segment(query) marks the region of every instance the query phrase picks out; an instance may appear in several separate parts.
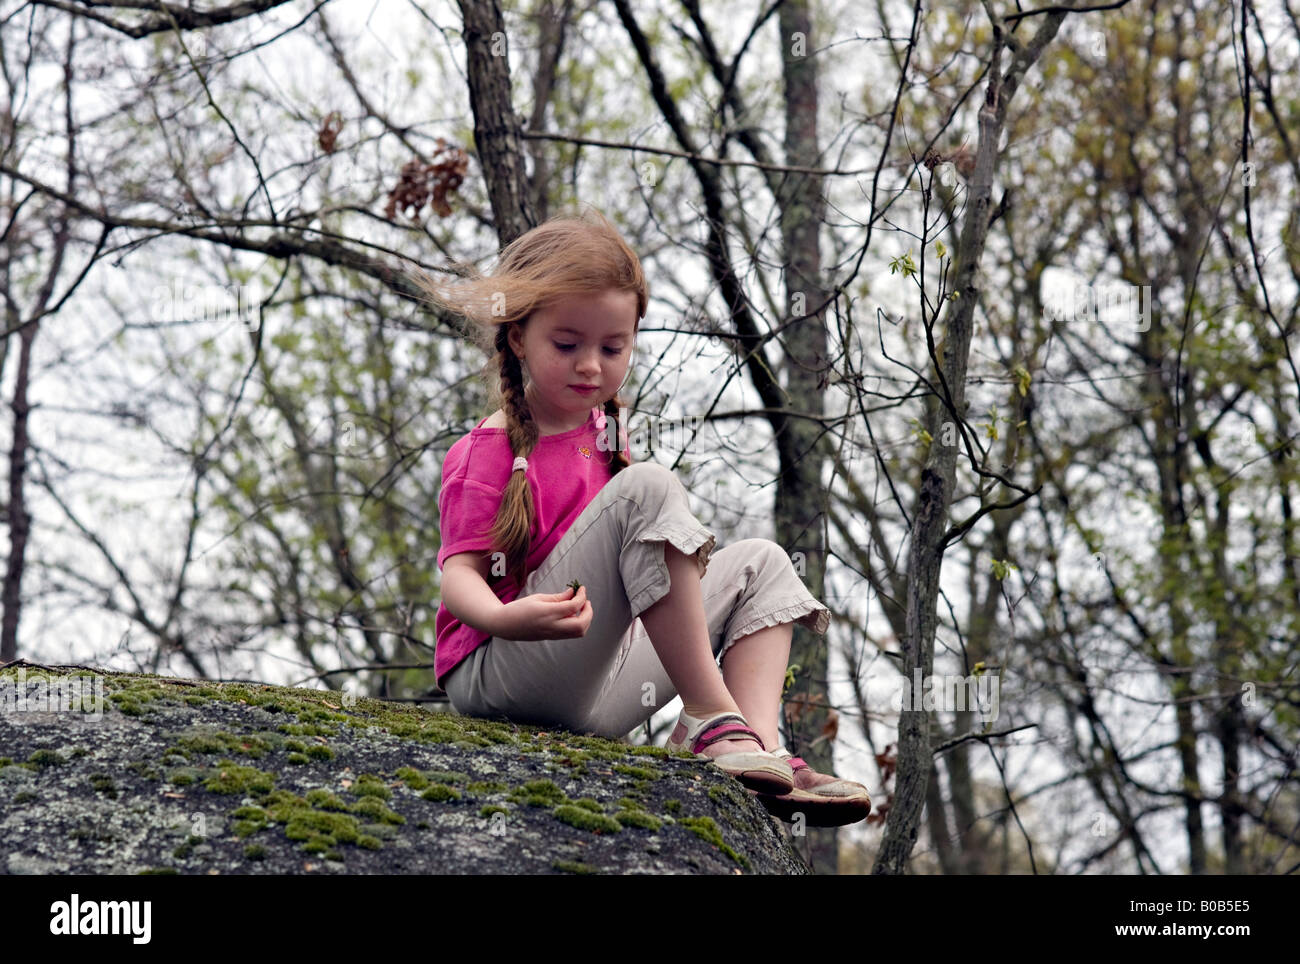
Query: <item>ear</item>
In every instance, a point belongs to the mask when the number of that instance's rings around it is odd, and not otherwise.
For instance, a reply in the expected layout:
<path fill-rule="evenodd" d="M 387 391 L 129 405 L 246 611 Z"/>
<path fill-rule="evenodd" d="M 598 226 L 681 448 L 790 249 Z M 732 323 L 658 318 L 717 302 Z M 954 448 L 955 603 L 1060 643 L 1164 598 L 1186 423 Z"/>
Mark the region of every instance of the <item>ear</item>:
<path fill-rule="evenodd" d="M 509 345 L 519 359 L 523 360 L 524 354 L 522 340 L 522 330 L 517 323 L 510 323 L 507 336 Z"/>

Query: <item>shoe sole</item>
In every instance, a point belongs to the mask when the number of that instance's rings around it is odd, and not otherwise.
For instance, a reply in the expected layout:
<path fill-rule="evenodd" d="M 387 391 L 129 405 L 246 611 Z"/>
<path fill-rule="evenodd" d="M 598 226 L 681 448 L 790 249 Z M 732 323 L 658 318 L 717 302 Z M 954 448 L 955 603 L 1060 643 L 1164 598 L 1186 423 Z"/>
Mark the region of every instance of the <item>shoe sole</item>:
<path fill-rule="evenodd" d="M 793 784 L 778 772 L 774 772 L 764 769 L 747 769 L 737 772 L 719 767 L 741 782 L 746 788 L 761 794 L 778 795 L 789 792 L 793 788 Z"/>
<path fill-rule="evenodd" d="M 756 793 L 757 798 L 769 812 L 786 822 L 793 823 L 797 814 L 803 813 L 806 826 L 821 827 L 836 827 L 848 825 L 865 819 L 872 811 L 869 797 L 859 797 L 844 799 L 831 799 L 802 791 L 796 794 L 773 794 L 760 792 Z"/>
<path fill-rule="evenodd" d="M 779 795 L 791 792 L 794 788 L 793 779 L 788 770 L 778 768 L 764 762 L 749 763 L 737 758 L 752 757 L 756 754 L 727 754 L 720 757 L 711 757 L 706 754 L 696 753 L 696 758 L 713 764 L 725 773 L 741 782 L 746 788 L 759 793 Z"/>

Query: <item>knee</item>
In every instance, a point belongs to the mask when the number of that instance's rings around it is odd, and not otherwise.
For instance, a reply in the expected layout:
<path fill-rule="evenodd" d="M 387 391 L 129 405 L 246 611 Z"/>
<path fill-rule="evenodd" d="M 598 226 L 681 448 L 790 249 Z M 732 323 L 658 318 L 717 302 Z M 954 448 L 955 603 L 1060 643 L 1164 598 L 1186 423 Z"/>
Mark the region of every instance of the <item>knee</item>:
<path fill-rule="evenodd" d="M 667 467 L 655 462 L 637 462 L 620 471 L 613 480 L 625 489 L 633 489 L 639 492 L 656 491 L 663 491 L 673 486 L 680 485 L 680 479 Z"/>
<path fill-rule="evenodd" d="M 739 557 L 756 570 L 772 567 L 776 570 L 787 569 L 797 572 L 796 563 L 781 545 L 772 540 L 764 538 L 750 538 L 736 541 L 733 545 L 736 549 Z"/>

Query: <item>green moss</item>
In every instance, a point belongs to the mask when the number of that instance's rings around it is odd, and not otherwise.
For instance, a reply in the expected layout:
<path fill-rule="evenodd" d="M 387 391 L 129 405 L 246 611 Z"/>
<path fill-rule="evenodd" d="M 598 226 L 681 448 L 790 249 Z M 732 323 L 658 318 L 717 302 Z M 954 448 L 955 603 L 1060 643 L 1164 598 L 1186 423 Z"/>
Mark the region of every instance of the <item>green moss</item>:
<path fill-rule="evenodd" d="M 664 813 L 647 813 L 652 783 L 667 774 L 654 765 L 657 758 L 695 759 L 689 753 L 549 729 L 433 712 L 426 708 L 362 698 L 341 708 L 334 693 L 246 684 L 175 685 L 160 677 L 105 677 L 114 705 L 147 710 L 152 702 L 197 703 L 192 697 L 244 704 L 280 717 L 267 725 L 276 731 L 245 735 L 235 726 L 205 751 L 222 758 L 219 771 L 198 769 L 198 751 L 182 766 L 157 767 L 157 759 L 130 763 L 144 776 L 158 781 L 169 770 L 215 790 L 229 783 L 230 792 L 252 792 L 270 809 L 273 794 L 282 793 L 281 808 L 327 812 L 361 821 L 358 845 L 381 845 L 405 819 L 382 802 L 394 799 L 383 775 L 363 775 L 351 788 L 358 802 L 349 805 L 328 790 L 309 794 L 311 802 L 274 788 L 275 775 L 232 763 L 233 759 L 258 757 L 272 750 L 301 755 L 307 761 L 337 759 L 338 747 L 313 742 L 312 737 L 334 737 L 343 722 L 353 729 L 373 728 L 410 741 L 468 748 L 506 746 L 517 752 L 547 753 L 556 780 L 533 780 L 520 786 L 449 771 L 424 771 L 408 766 L 398 770 L 395 779 L 421 795 L 435 786 L 432 796 L 453 801 L 460 795 L 508 794 L 480 810 L 484 816 L 510 812 L 510 805 L 545 806 L 578 821 L 580 813 L 596 821 L 649 829 Z M 582 776 L 594 760 L 607 763 L 616 776 L 612 778 L 610 800 L 622 793 L 615 817 L 606 816 L 599 802 L 589 797 L 571 802 L 560 788 L 568 778 Z M 318 831 L 302 843 L 316 842 L 315 850 L 333 860 L 343 845 L 322 839 L 332 835 Z M 289 823 L 247 813 L 231 819 L 245 830 Z M 664 811 L 680 813 L 681 801 L 667 801 Z M 715 791 L 712 798 L 721 804 L 726 794 Z M 103 780 L 103 792 L 111 794 L 109 781 Z M 600 832 L 618 832 L 610 825 Z M 170 763 L 180 763 L 179 752 Z"/>
<path fill-rule="evenodd" d="M 615 772 L 635 777 L 640 780 L 651 780 L 658 779 L 662 774 L 658 770 L 645 767 L 633 766 L 625 764 L 617 764 L 612 768 Z"/>
<path fill-rule="evenodd" d="M 351 787 L 351 791 L 354 795 L 375 797 L 385 800 L 391 799 L 392 792 L 381 777 L 371 774 L 361 774 Z"/>
<path fill-rule="evenodd" d="M 563 745 L 567 748 L 575 748 L 582 752 L 584 759 L 592 759 L 613 762 L 623 761 L 632 747 L 626 744 L 595 737 L 572 735 L 566 734 L 563 739 Z"/>
<path fill-rule="evenodd" d="M 24 790 L 18 792 L 11 798 L 14 805 L 35 801 L 38 795 L 31 791 Z"/>
<path fill-rule="evenodd" d="M 138 760 L 128 762 L 126 767 L 139 775 L 142 779 L 155 780 L 163 779 L 162 773 L 154 766 L 147 761 Z"/>
<path fill-rule="evenodd" d="M 677 823 L 690 829 L 698 836 L 716 847 L 738 864 L 748 867 L 750 862 L 743 856 L 726 844 L 716 823 L 708 816 L 682 818 Z"/>
<path fill-rule="evenodd" d="M 366 835 L 361 835 L 357 841 L 357 845 L 374 850 L 379 850 L 382 846 L 382 842 L 374 836 Z"/>
<path fill-rule="evenodd" d="M 584 808 L 563 803 L 552 811 L 553 815 L 560 821 L 578 828 L 598 833 L 616 833 L 622 830 L 621 823 L 603 814 L 594 813 Z"/>
<path fill-rule="evenodd" d="M 355 843 L 360 837 L 359 823 L 356 818 L 348 814 L 326 812 L 309 809 L 299 809 L 289 820 L 285 827 L 285 835 L 291 839 L 312 842 L 323 842 L 331 847 L 335 842 L 348 843 Z"/>
<path fill-rule="evenodd" d="M 476 781 L 468 784 L 465 788 L 468 791 L 474 793 L 490 793 L 503 792 L 509 789 L 509 784 L 502 781 Z"/>
<path fill-rule="evenodd" d="M 664 747 L 649 745 L 635 745 L 627 748 L 626 754 L 630 755 L 647 756 L 651 756 L 661 758 L 670 758 L 674 755 Z"/>
<path fill-rule="evenodd" d="M 554 806 L 563 802 L 568 798 L 551 780 L 543 779 L 528 782 L 516 788 L 510 792 L 509 797 L 512 801 L 530 806 Z"/>
<path fill-rule="evenodd" d="M 631 826 L 656 831 L 660 829 L 662 821 L 646 811 L 637 809 L 638 810 L 623 810 L 614 814 L 614 819 L 625 827 Z"/>
<path fill-rule="evenodd" d="M 182 754 L 192 760 L 199 755 L 219 755 L 228 756 L 233 754 L 244 755 L 256 759 L 264 756 L 273 749 L 272 744 L 262 737 L 255 735 L 237 735 L 223 731 L 218 731 L 182 737 L 167 752 L 174 752 Z"/>
<path fill-rule="evenodd" d="M 176 847 L 173 851 L 173 857 L 179 859 L 183 859 L 189 856 L 193 848 L 188 842 L 188 841 Z"/>
<path fill-rule="evenodd" d="M 405 766 L 398 769 L 395 775 L 406 783 L 408 787 L 414 790 L 424 790 L 429 784 L 429 779 L 419 771 L 409 766 Z"/>
<path fill-rule="evenodd" d="M 307 765 L 311 763 L 311 759 L 304 753 L 289 753 L 287 760 L 290 764 L 299 765 Z"/>
<path fill-rule="evenodd" d="M 201 772 L 197 768 L 189 767 L 180 767 L 168 772 L 167 777 L 167 782 L 176 786 L 187 786 L 193 784 L 201 776 Z"/>
<path fill-rule="evenodd" d="M 590 752 L 578 750 L 574 750 L 563 755 L 557 763 L 547 765 L 552 769 L 558 770 L 568 768 L 574 778 L 586 777 L 590 773 L 586 763 L 593 758 Z"/>
<path fill-rule="evenodd" d="M 243 806 L 233 811 L 230 816 L 235 820 L 232 829 L 236 836 L 243 838 L 266 829 L 270 816 L 262 807 L 250 806 Z"/>
<path fill-rule="evenodd" d="M 114 782 L 108 774 L 102 773 L 96 773 L 91 775 L 90 780 L 91 785 L 95 792 L 104 794 L 111 799 L 117 799 L 118 795 L 118 791 Z"/>
<path fill-rule="evenodd" d="M 13 760 L 8 757 L 0 757 L 0 769 L 4 768 L 4 767 L 13 765 Z"/>
<path fill-rule="evenodd" d="M 563 872 L 579 874 L 594 874 L 599 872 L 596 867 L 577 861 L 561 860 L 557 860 L 552 863 L 552 868 Z"/>
<path fill-rule="evenodd" d="M 67 762 L 56 751 L 48 749 L 38 749 L 29 756 L 26 762 L 31 764 L 31 768 L 43 770 L 55 766 L 61 765 Z"/>
<path fill-rule="evenodd" d="M 441 784 L 435 784 L 430 786 L 420 794 L 423 799 L 434 801 L 442 801 L 457 800 L 461 799 L 461 794 L 454 788 Z"/>
<path fill-rule="evenodd" d="M 237 764 L 229 760 L 223 760 L 219 763 L 217 773 L 204 783 L 205 788 L 212 792 L 223 794 L 268 793 L 274 788 L 275 774 L 259 770 L 255 768 Z"/>
<path fill-rule="evenodd" d="M 319 809 L 346 812 L 350 810 L 350 805 L 333 793 L 322 788 L 309 790 L 306 796 L 306 801 L 312 806 Z"/>
<path fill-rule="evenodd" d="M 351 813 L 360 814 L 385 823 L 401 825 L 406 822 L 405 818 L 390 809 L 377 798 L 368 796 L 361 799 L 350 808 Z"/>
<path fill-rule="evenodd" d="M 423 773 L 430 780 L 445 783 L 465 783 L 469 781 L 469 775 L 454 771 L 449 771 L 431 770 Z"/>
<path fill-rule="evenodd" d="M 190 682 L 179 683 L 151 674 L 104 675 L 105 683 L 114 706 L 139 714 L 156 700 L 178 703 L 196 698 L 256 706 L 268 713 L 295 717 L 280 723 L 277 730 L 292 737 L 336 736 L 341 722 L 352 728 L 375 727 L 405 739 L 470 748 L 500 745 L 532 749 L 575 741 L 574 745 L 592 747 L 592 752 L 600 758 L 614 760 L 623 752 L 618 743 L 592 738 L 574 737 L 537 728 L 446 713 L 431 713 L 425 708 L 361 697 L 344 711 L 335 693 L 318 690 L 264 686 L 239 683 L 214 683 L 196 687 Z M 285 746 L 289 752 L 306 752 L 305 747 Z M 233 755 L 239 751 L 232 747 L 220 752 Z"/>
<path fill-rule="evenodd" d="M 733 829 L 743 833 L 748 831 L 747 824 L 737 816 L 749 805 L 751 798 L 736 781 L 728 781 L 724 784 L 711 786 L 708 792 L 709 798 L 717 805 L 719 810 Z"/>
<path fill-rule="evenodd" d="M 266 854 L 266 848 L 261 844 L 254 843 L 246 845 L 243 851 L 245 858 L 249 860 L 260 861 L 264 859 Z"/>
<path fill-rule="evenodd" d="M 491 814 L 499 812 L 504 814 L 509 813 L 509 809 L 503 805 L 497 804 L 487 804 L 479 809 L 479 815 L 486 818 L 491 816 Z"/>
<path fill-rule="evenodd" d="M 140 871 L 139 875 L 175 875 L 179 873 L 178 869 L 173 867 L 155 867 Z"/>

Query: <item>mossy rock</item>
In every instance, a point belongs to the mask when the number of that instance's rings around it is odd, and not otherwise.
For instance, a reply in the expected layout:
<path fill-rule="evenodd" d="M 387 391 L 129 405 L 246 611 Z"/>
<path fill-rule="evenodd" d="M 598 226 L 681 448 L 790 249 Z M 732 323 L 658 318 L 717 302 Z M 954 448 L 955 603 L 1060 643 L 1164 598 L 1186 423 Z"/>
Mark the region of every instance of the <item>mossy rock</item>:
<path fill-rule="evenodd" d="M 360 697 L 345 702 L 338 692 L 245 683 L 202 683 L 159 676 L 95 671 L 109 699 L 93 726 L 82 714 L 62 714 L 51 726 L 9 728 L 0 768 L 0 818 L 11 828 L 0 872 L 53 874 L 576 873 L 807 873 L 784 828 L 724 774 L 685 754 L 555 728 L 469 718 L 432 707 Z M 73 675 L 83 670 L 52 668 L 45 675 Z M 0 668 L 0 679 L 11 678 L 17 666 Z"/>

